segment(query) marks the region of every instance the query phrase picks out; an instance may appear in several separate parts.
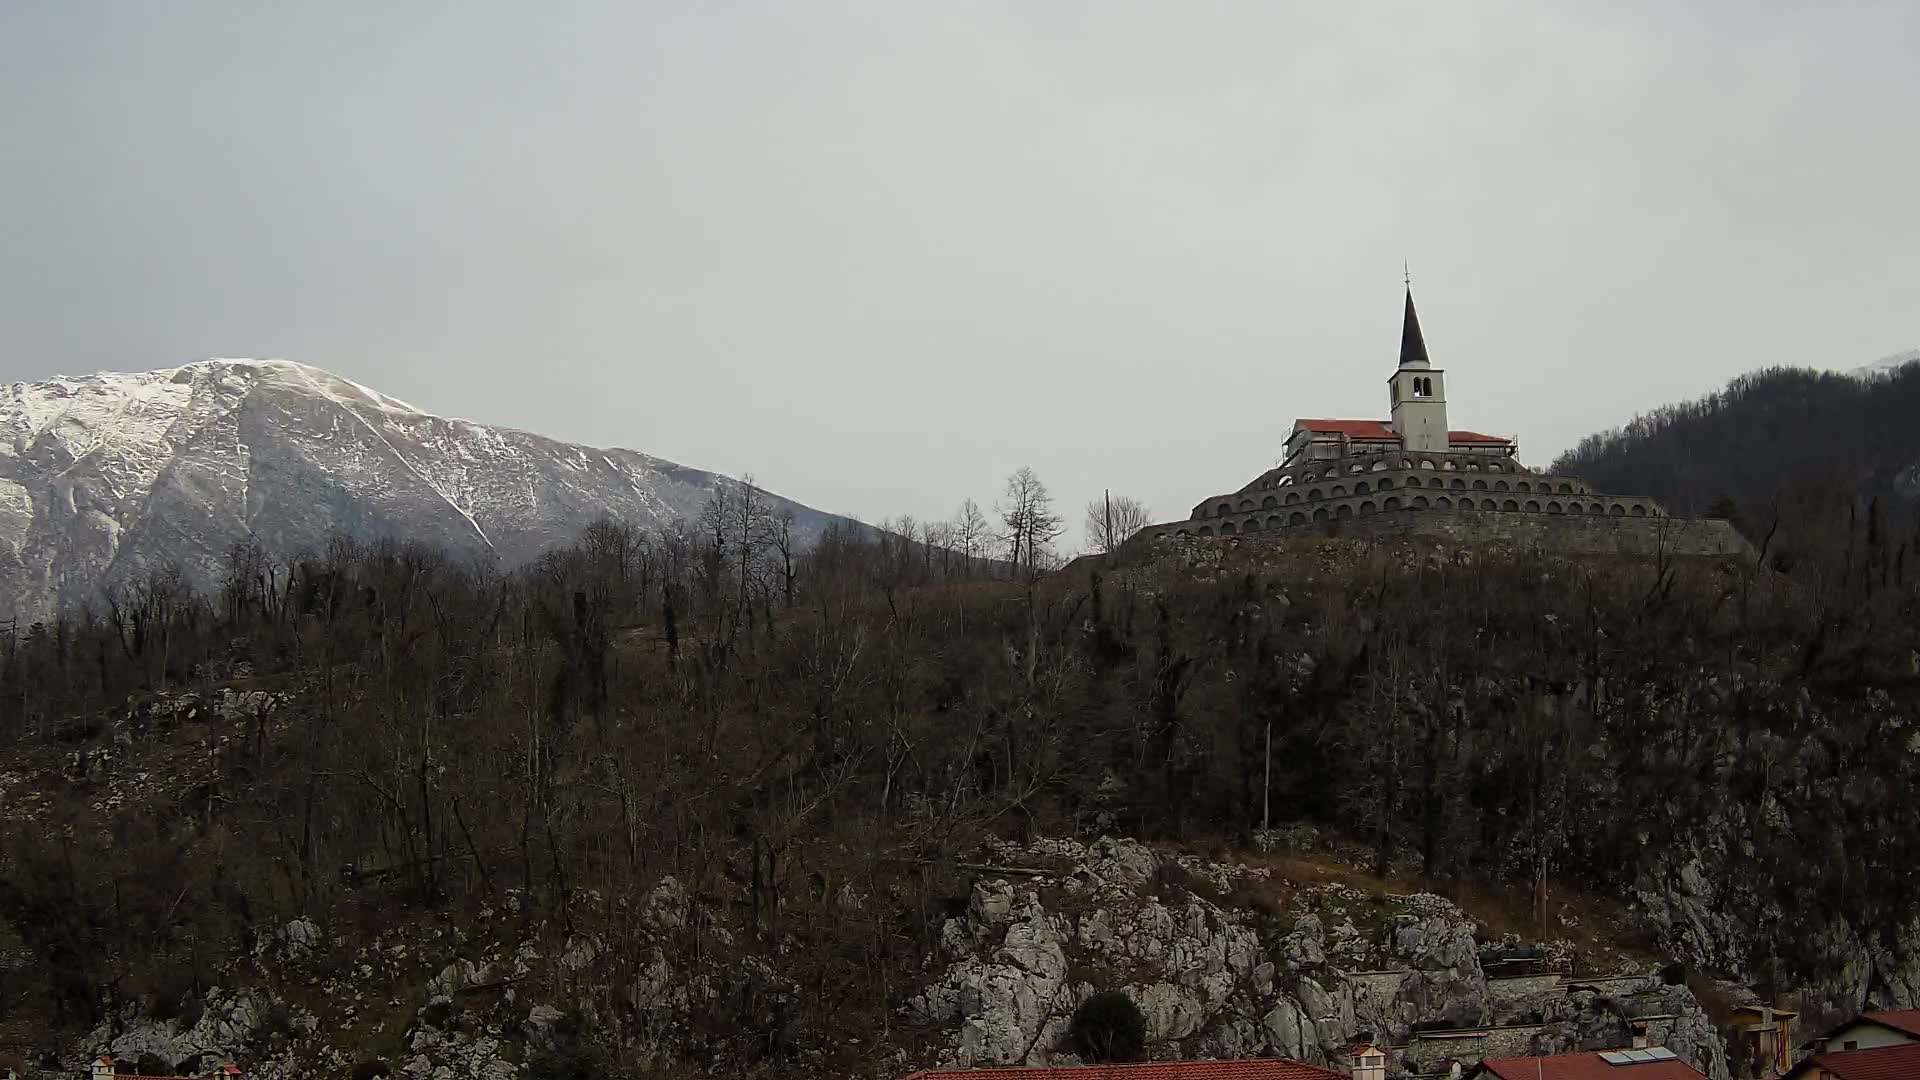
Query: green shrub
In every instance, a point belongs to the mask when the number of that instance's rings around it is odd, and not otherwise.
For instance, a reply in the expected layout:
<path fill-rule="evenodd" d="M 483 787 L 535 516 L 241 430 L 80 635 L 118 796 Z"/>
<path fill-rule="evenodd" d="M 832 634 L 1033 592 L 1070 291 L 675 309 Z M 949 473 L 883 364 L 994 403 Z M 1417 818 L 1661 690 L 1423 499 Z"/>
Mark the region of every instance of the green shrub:
<path fill-rule="evenodd" d="M 1161 860 L 1155 864 L 1151 880 L 1157 892 L 1169 899 L 1183 899 L 1192 893 L 1195 880 L 1189 869 L 1169 858 Z"/>
<path fill-rule="evenodd" d="M 527 1080 L 593 1080 L 602 1075 L 598 1061 L 590 1051 L 575 1045 L 534 1055 L 527 1063 Z"/>
<path fill-rule="evenodd" d="M 255 1029 L 255 1035 L 273 1039 L 290 1038 L 293 1032 L 293 1023 L 291 1011 L 286 1004 L 276 1002 L 270 1006 L 260 1019 Z"/>
<path fill-rule="evenodd" d="M 1076 1011 L 1071 1021 L 1070 1036 L 1078 1054 L 1087 1061 L 1104 1063 L 1133 1061 L 1138 1059 L 1144 1047 L 1146 1035 L 1146 1019 L 1137 1006 L 1122 992 L 1108 991 L 1091 995 Z"/>

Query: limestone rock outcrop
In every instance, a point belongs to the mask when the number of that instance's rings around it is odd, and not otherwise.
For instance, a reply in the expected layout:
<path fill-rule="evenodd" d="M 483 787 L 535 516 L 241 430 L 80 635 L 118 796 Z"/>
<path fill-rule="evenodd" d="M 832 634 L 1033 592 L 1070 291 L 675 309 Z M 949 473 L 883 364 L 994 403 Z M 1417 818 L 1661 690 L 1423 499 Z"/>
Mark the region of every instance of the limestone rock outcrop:
<path fill-rule="evenodd" d="M 1664 986 L 1648 972 L 1616 979 L 1612 998 L 1550 976 L 1497 986 L 1482 967 L 1479 928 L 1458 906 L 1432 895 L 1377 896 L 1343 886 L 1290 886 L 1263 868 L 1165 859 L 1133 840 L 1104 839 L 1087 845 L 1049 839 L 1023 848 L 1004 844 L 991 853 L 1009 867 L 1052 863 L 1050 874 L 980 875 L 961 914 L 947 922 L 930 969 L 939 973 L 907 1006 L 911 1021 L 948 1033 L 941 1063 L 960 1066 L 1057 1064 L 1078 1061 L 1065 1037 L 1074 1009 L 1096 991 L 1119 990 L 1134 1001 L 1147 1021 L 1149 1041 L 1180 1057 L 1282 1056 L 1332 1064 L 1356 1036 L 1420 1050 L 1419 1032 L 1436 1027 L 1484 1028 L 1486 1045 L 1512 1054 L 1627 1045 L 1629 1008 L 1661 1016 L 1667 1045 L 1717 1080 L 1726 1080 L 1725 1051 L 1703 1011 L 1684 986 Z M 1221 888 L 1250 880 L 1286 892 L 1291 902 L 1285 911 L 1248 910 L 1225 903 Z"/>

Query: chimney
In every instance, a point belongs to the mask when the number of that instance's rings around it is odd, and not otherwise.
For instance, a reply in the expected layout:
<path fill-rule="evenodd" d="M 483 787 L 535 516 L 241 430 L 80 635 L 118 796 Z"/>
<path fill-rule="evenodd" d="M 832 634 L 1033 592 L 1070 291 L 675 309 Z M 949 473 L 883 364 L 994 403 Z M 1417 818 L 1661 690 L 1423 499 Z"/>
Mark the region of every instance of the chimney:
<path fill-rule="evenodd" d="M 1352 1080 L 1386 1080 L 1386 1057 L 1384 1051 L 1372 1044 L 1362 1044 L 1350 1049 L 1351 1074 Z"/>
<path fill-rule="evenodd" d="M 1631 1049 L 1646 1049 L 1648 1045 L 1647 1025 L 1643 1022 L 1631 1024 Z"/>

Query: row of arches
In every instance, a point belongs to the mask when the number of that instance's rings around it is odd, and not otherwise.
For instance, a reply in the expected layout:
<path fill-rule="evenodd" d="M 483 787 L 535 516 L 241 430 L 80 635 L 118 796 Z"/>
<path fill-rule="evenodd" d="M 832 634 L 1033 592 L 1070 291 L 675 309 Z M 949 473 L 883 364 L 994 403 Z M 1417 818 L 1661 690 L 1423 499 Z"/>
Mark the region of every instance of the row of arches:
<path fill-rule="evenodd" d="M 1335 499 L 1393 489 L 1396 483 L 1392 477 L 1380 477 L 1377 481 L 1357 480 L 1350 491 L 1345 484 L 1336 484 L 1329 488 L 1311 488 L 1304 493 L 1293 491 L 1263 496 L 1257 505 L 1252 497 L 1240 497 L 1237 508 L 1232 499 L 1220 501 L 1210 512 L 1195 515 L 1225 517 L 1258 509 L 1271 509 L 1304 501 L 1313 502 L 1331 498 Z M 1548 480 L 1532 481 L 1522 480 L 1511 483 L 1503 478 L 1490 483 L 1483 477 L 1470 482 L 1458 476 L 1449 481 L 1438 478 L 1423 480 L 1416 475 L 1403 478 L 1406 489 L 1421 488 L 1551 494 L 1556 492 L 1556 482 Z M 1583 494 L 1570 481 L 1558 481 L 1557 493 L 1565 495 Z"/>
<path fill-rule="evenodd" d="M 1228 536 L 1263 532 L 1403 509 L 1432 509 L 1483 512 L 1514 512 L 1638 518 L 1662 516 L 1658 508 L 1639 502 L 1617 501 L 1608 502 L 1582 501 L 1496 499 L 1487 497 L 1435 495 L 1431 498 L 1423 494 L 1406 497 L 1391 496 L 1381 500 L 1350 500 L 1328 506 L 1262 515 L 1255 514 L 1238 521 L 1230 520 L 1219 523 L 1217 535 Z M 1176 535 L 1215 536 L 1214 526 L 1202 525 L 1192 530 L 1180 529 Z"/>
<path fill-rule="evenodd" d="M 1317 462 L 1282 470 L 1273 482 L 1273 487 L 1290 483 L 1332 479 L 1339 476 L 1391 470 L 1389 469 L 1505 473 L 1524 473 L 1526 469 L 1516 463 L 1500 460 L 1479 460 L 1490 455 L 1455 454 L 1441 457 L 1395 457 L 1383 455 L 1325 463 Z"/>

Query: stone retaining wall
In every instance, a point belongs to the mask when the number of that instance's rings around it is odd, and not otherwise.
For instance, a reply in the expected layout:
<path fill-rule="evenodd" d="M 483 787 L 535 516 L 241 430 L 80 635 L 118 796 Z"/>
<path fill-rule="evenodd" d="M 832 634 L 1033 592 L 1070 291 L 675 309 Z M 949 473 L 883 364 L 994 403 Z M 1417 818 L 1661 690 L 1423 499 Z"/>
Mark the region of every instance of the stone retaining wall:
<path fill-rule="evenodd" d="M 1533 975 L 1494 977 L 1488 977 L 1487 984 L 1489 996 L 1497 1004 L 1525 998 L 1533 998 L 1553 992 L 1564 990 L 1568 979 L 1561 973 L 1542 973 Z"/>
<path fill-rule="evenodd" d="M 1578 517 L 1538 514 L 1489 514 L 1478 511 L 1406 509 L 1320 523 L 1310 530 L 1322 536 L 1351 537 L 1435 538 L 1472 546 L 1500 543 L 1586 554 L 1672 554 L 1676 555 L 1754 557 L 1754 549 L 1728 521 L 1713 519 Z"/>
<path fill-rule="evenodd" d="M 1428 538 L 1464 546 L 1512 545 L 1578 554 L 1686 555 L 1755 558 L 1754 548 L 1728 521 L 1663 517 L 1574 516 L 1538 513 L 1505 513 L 1436 508 L 1416 509 L 1402 508 L 1244 536 L 1238 539 L 1282 540 L 1290 536 L 1417 539 Z M 1141 538 L 1185 536 L 1201 540 L 1188 531 L 1190 522 L 1144 529 Z"/>
<path fill-rule="evenodd" d="M 1535 1024 L 1483 1028 L 1461 1032 L 1422 1032 L 1413 1034 L 1401 1056 L 1405 1067 L 1426 1072 L 1443 1070 L 1448 1061 L 1475 1063 L 1489 1057 L 1527 1056 L 1535 1052 L 1537 1041 L 1551 1030 L 1548 1025 Z"/>

